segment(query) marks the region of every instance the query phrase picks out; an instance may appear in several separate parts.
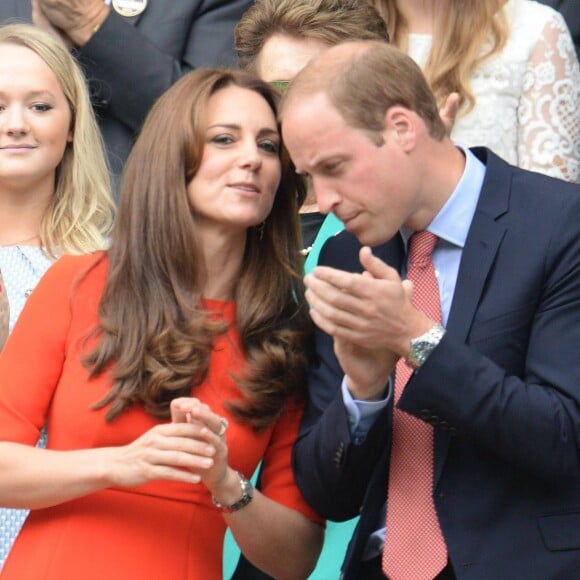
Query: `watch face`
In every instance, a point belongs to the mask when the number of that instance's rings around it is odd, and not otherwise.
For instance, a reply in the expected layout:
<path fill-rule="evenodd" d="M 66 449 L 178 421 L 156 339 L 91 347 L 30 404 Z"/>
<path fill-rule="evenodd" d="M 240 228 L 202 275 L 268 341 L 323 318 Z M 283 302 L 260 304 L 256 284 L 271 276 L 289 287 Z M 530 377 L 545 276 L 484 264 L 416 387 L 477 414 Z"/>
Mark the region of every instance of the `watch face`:
<path fill-rule="evenodd" d="M 244 477 L 241 481 L 241 485 L 243 492 L 244 495 L 248 495 L 251 499 L 253 496 L 254 489 L 251 482 L 245 478 Z"/>
<path fill-rule="evenodd" d="M 407 363 L 415 370 L 421 366 L 427 359 L 431 353 L 439 343 L 445 333 L 445 329 L 439 324 L 435 324 L 427 333 L 411 341 L 411 348 Z"/>

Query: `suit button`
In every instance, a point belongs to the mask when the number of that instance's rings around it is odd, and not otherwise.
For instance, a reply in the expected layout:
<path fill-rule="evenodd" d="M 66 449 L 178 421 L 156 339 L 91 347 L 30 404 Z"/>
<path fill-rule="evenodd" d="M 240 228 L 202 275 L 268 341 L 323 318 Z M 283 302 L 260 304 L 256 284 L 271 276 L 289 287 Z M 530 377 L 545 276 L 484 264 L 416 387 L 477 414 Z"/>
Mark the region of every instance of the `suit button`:
<path fill-rule="evenodd" d="M 440 421 L 439 424 L 440 428 L 444 430 L 449 430 L 449 426 L 450 427 L 448 422 L 443 420 L 444 421 Z"/>
<path fill-rule="evenodd" d="M 93 106 L 98 109 L 106 109 L 109 105 L 109 101 L 103 98 L 94 98 L 93 101 Z"/>
<path fill-rule="evenodd" d="M 419 416 L 422 419 L 426 421 L 430 419 L 431 415 L 431 413 L 429 409 L 424 409 L 420 411 Z"/>
<path fill-rule="evenodd" d="M 338 468 L 342 465 L 344 453 L 344 444 L 345 443 L 341 442 L 338 447 L 336 451 L 334 457 L 334 461 Z"/>

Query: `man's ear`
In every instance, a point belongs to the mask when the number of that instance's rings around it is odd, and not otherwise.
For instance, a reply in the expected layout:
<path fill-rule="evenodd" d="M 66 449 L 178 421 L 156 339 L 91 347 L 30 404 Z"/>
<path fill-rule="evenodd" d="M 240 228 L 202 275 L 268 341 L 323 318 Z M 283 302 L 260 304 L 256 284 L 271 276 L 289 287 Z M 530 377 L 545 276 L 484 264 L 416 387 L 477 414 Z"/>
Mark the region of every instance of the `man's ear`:
<path fill-rule="evenodd" d="M 416 119 L 411 110 L 401 106 L 391 106 L 385 113 L 384 121 L 385 131 L 403 150 L 407 152 L 411 150 L 415 147 L 417 135 Z M 386 134 L 383 136 L 386 138 Z"/>

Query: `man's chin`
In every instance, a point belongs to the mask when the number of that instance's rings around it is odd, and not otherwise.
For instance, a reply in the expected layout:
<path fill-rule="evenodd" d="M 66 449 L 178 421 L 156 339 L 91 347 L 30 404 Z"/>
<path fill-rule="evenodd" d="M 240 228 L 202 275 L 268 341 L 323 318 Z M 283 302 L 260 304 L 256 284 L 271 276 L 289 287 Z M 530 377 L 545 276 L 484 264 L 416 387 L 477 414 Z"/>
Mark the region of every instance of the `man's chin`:
<path fill-rule="evenodd" d="M 384 233 L 380 234 L 377 232 L 372 232 L 367 231 L 363 232 L 352 232 L 359 241 L 361 245 L 366 246 L 373 247 L 381 245 L 389 241 L 394 236 L 386 236 Z"/>

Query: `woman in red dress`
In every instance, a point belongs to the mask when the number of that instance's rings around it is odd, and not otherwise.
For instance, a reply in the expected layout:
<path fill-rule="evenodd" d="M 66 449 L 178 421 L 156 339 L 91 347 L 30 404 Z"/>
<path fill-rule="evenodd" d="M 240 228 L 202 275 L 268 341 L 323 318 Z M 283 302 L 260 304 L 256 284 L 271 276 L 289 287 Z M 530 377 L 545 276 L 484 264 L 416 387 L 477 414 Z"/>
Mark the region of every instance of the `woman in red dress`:
<path fill-rule="evenodd" d="M 301 190 L 284 153 L 276 120 L 276 95 L 267 84 L 239 71 L 196 70 L 182 78 L 161 98 L 150 113 L 127 164 L 115 230 L 109 252 L 58 260 L 33 292 L 0 359 L 0 505 L 33 510 L 2 570 L 1 578 L 94 579 L 221 579 L 222 541 L 227 525 L 250 560 L 275 578 L 305 578 L 313 567 L 322 543 L 322 525 L 296 488 L 291 468 L 291 448 L 298 431 L 311 332 L 301 282 L 297 212 Z M 247 480 L 261 460 L 264 464 L 260 493 Z M 33 447 L 45 422 L 48 426 L 48 449 Z"/>

